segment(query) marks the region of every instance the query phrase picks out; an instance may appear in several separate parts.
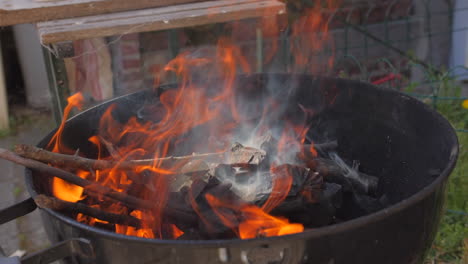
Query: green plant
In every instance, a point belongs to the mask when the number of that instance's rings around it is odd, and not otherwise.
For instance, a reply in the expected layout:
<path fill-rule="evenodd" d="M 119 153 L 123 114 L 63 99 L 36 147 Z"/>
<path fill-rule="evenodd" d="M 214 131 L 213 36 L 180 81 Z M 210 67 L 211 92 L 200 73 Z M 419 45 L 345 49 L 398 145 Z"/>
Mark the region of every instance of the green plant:
<path fill-rule="evenodd" d="M 462 87 L 447 73 L 440 74 L 429 74 L 428 78 L 432 87 L 432 93 L 424 101 L 432 106 L 449 120 L 454 127 L 459 129 L 458 136 L 460 148 L 458 161 L 456 167 L 450 176 L 447 188 L 446 212 L 442 219 L 439 230 L 428 257 L 429 263 L 465 263 L 468 248 L 465 244 L 468 239 L 468 197 L 468 132 L 464 131 L 468 129 L 468 109 L 463 107 L 463 99 L 461 96 Z M 416 85 L 410 84 L 406 90 L 408 92 L 413 92 Z"/>
<path fill-rule="evenodd" d="M 464 247 L 464 241 L 468 235 L 468 216 L 464 215 L 460 215 L 451 213 L 447 213 L 443 218 L 435 241 L 430 252 L 429 256 L 429 260 L 441 261 L 445 262 L 454 263 L 461 263 L 465 248 Z"/>
<path fill-rule="evenodd" d="M 19 197 L 23 192 L 23 188 L 18 186 L 17 186 L 13 189 L 13 193 L 15 197 Z"/>

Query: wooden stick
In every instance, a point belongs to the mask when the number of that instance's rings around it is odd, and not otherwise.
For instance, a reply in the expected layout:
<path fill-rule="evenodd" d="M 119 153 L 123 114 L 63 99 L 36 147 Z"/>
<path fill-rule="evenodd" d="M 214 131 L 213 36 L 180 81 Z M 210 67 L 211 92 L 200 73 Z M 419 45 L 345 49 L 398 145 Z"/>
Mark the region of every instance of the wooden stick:
<path fill-rule="evenodd" d="M 83 187 L 89 195 L 97 198 L 104 196 L 118 201 L 128 206 L 136 208 L 151 209 L 155 209 L 155 203 L 150 201 L 144 200 L 119 192 L 117 192 L 110 188 L 82 178 L 72 173 L 58 168 L 52 167 L 38 161 L 24 158 L 17 155 L 13 152 L 5 149 L 0 148 L 0 158 L 7 160 L 37 171 L 42 172 L 42 175 L 49 177 L 56 177 L 73 184 Z M 181 216 L 188 221 L 192 220 L 197 217 L 194 213 L 181 210 L 174 206 L 168 205 L 164 211 L 169 217 L 174 216 L 180 217 Z"/>
<path fill-rule="evenodd" d="M 16 154 L 22 157 L 50 164 L 58 167 L 89 169 L 99 170 L 112 168 L 125 169 L 133 169 L 138 166 L 150 166 L 156 163 L 165 164 L 163 163 L 178 161 L 188 161 L 198 159 L 224 159 L 229 154 L 242 154 L 242 151 L 234 151 L 235 148 L 222 152 L 199 154 L 195 154 L 183 156 L 173 156 L 154 159 L 132 160 L 119 162 L 112 160 L 96 160 L 78 156 L 51 152 L 31 145 L 20 144 L 15 146 L 14 150 Z M 330 142 L 313 145 L 315 149 L 325 151 L 334 149 L 339 145 L 335 140 Z M 240 145 L 245 152 L 247 158 L 251 155 L 253 148 L 244 147 Z M 302 147 L 306 151 L 310 150 L 310 145 L 307 144 Z M 239 160 L 235 160 L 235 164 L 239 162 Z"/>
<path fill-rule="evenodd" d="M 99 170 L 112 168 L 127 169 L 133 169 L 138 166 L 150 166 L 159 162 L 164 163 L 172 161 L 188 161 L 196 159 L 223 158 L 227 152 L 223 152 L 199 154 L 190 155 L 177 157 L 173 156 L 155 159 L 133 160 L 119 162 L 111 160 L 97 160 L 76 156 L 52 152 L 29 145 L 21 144 L 15 146 L 15 153 L 20 156 L 25 158 L 43 162 L 59 167 L 89 169 Z"/>
<path fill-rule="evenodd" d="M 335 140 L 333 141 L 321 143 L 313 144 L 313 147 L 318 151 L 326 152 L 334 150 L 336 150 L 337 147 L 338 149 L 338 142 Z M 311 144 L 305 144 L 304 147 L 305 149 L 309 149 Z"/>
<path fill-rule="evenodd" d="M 346 171 L 332 160 L 320 158 L 315 159 L 311 160 L 307 164 L 309 168 L 311 168 L 324 175 L 324 178 L 331 182 L 340 183 L 338 184 L 345 185 L 348 183 L 359 193 L 373 194 L 377 191 L 379 179 L 377 177 L 360 172 L 356 172 L 356 178 L 346 177 Z"/>
<path fill-rule="evenodd" d="M 38 207 L 42 208 L 46 208 L 58 211 L 64 211 L 72 213 L 81 213 L 87 216 L 93 217 L 101 220 L 106 221 L 112 224 L 118 224 L 131 226 L 137 228 L 141 228 L 141 222 L 139 219 L 129 215 L 117 214 L 106 212 L 96 208 L 90 207 L 84 204 L 79 202 L 75 203 L 61 200 L 54 197 L 50 197 L 45 195 L 37 195 L 34 200 Z"/>

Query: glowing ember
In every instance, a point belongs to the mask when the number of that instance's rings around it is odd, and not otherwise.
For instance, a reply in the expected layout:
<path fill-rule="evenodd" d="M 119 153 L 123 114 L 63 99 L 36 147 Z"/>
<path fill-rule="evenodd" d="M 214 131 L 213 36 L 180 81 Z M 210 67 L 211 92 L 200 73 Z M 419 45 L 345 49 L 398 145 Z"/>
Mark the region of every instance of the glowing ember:
<path fill-rule="evenodd" d="M 53 195 L 56 197 L 62 200 L 68 201 L 71 202 L 76 202 L 84 198 L 83 195 L 83 188 L 79 186 L 74 185 L 64 181 L 58 178 L 53 178 L 52 184 L 53 188 L 52 187 Z M 82 178 L 86 178 L 88 177 L 90 173 L 88 172 L 79 170 L 75 173 Z"/>

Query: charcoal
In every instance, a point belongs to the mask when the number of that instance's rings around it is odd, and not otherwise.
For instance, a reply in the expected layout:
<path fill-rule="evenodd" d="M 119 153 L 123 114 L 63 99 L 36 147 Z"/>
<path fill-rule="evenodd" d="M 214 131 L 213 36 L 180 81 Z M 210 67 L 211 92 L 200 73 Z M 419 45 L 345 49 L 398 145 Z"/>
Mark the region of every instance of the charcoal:
<path fill-rule="evenodd" d="M 276 215 L 280 215 L 287 216 L 291 214 L 292 213 L 298 212 L 302 212 L 304 210 L 305 206 L 307 203 L 303 197 L 299 196 L 295 196 L 293 197 L 289 197 L 285 199 L 282 203 L 273 209 L 272 213 Z"/>
<path fill-rule="evenodd" d="M 323 182 L 322 176 L 314 172 L 312 172 L 307 168 L 296 165 L 284 164 L 273 168 L 272 172 L 268 171 L 264 171 L 260 172 L 256 171 L 251 173 L 243 172 L 236 176 L 233 184 L 232 191 L 235 193 L 244 201 L 261 206 L 270 196 L 278 195 L 278 193 L 272 193 L 274 179 L 278 180 L 278 182 L 287 177 L 292 177 L 292 183 L 287 197 L 293 197 L 299 194 L 309 196 L 310 199 L 318 201 L 321 186 Z M 242 176 L 242 180 L 236 180 Z"/>
<path fill-rule="evenodd" d="M 179 175 L 175 175 L 174 179 L 170 182 L 170 186 L 169 187 L 170 191 L 177 192 L 181 190 L 181 189 L 185 187 L 189 187 L 193 184 L 192 177 L 191 177 L 187 175 L 181 174 Z"/>
<path fill-rule="evenodd" d="M 390 201 L 387 195 L 385 194 L 383 195 L 379 198 L 379 201 L 383 208 L 387 207 L 391 205 L 390 202 Z"/>
<path fill-rule="evenodd" d="M 261 146 L 260 147 L 260 149 L 264 150 L 266 153 L 270 153 L 273 149 L 275 147 L 279 144 L 277 144 L 278 141 L 273 137 L 271 133 L 268 132 L 264 134 L 257 138 L 257 145 Z"/>
<path fill-rule="evenodd" d="M 257 173 L 250 170 L 248 170 L 241 168 L 239 168 L 235 170 L 234 175 L 234 182 L 241 184 L 248 184 L 249 180 L 252 176 L 253 173 Z"/>
<path fill-rule="evenodd" d="M 308 179 L 310 170 L 306 168 L 289 164 L 284 164 L 273 168 L 271 173 L 270 171 L 254 173 L 250 175 L 251 181 L 244 185 L 238 185 L 234 186 L 234 192 L 244 200 L 254 204 L 261 205 L 271 196 L 279 195 L 276 193 L 272 193 L 274 183 L 273 179 L 280 181 L 283 178 L 293 176 L 293 181 L 288 196 L 295 196 L 302 190 L 305 180 Z"/>
<path fill-rule="evenodd" d="M 219 180 L 220 177 L 221 179 L 224 178 L 232 179 L 235 177 L 236 173 L 236 169 L 233 168 L 233 166 L 226 164 L 220 164 L 213 168 L 213 170 L 212 175 L 216 176 Z"/>
<path fill-rule="evenodd" d="M 210 177 L 208 180 L 208 181 L 205 188 L 208 189 L 210 189 L 219 185 L 223 183 L 222 182 L 218 177 Z"/>
<path fill-rule="evenodd" d="M 318 227 L 328 225 L 334 222 L 335 214 L 335 209 L 321 203 L 311 204 L 297 198 L 295 200 L 291 201 L 286 200 L 272 211 L 271 214 L 277 216 L 286 216 L 291 222 L 302 223 L 306 227 Z"/>
<path fill-rule="evenodd" d="M 202 240 L 207 239 L 203 237 L 197 229 L 193 228 L 188 228 L 190 229 L 183 230 L 184 234 L 183 234 L 176 239 L 178 240 Z"/>
<path fill-rule="evenodd" d="M 183 174 L 191 176 L 196 176 L 201 177 L 205 175 L 209 170 L 210 168 L 206 162 L 202 160 L 192 160 L 190 161 L 189 161 L 180 168 L 180 173 Z"/>
<path fill-rule="evenodd" d="M 170 183 L 170 190 L 176 192 L 180 190 L 185 187 L 192 187 L 194 180 L 207 181 L 210 176 L 210 169 L 209 165 L 205 162 L 201 160 L 192 160 L 183 165 L 179 170 L 180 174 L 174 176 L 173 180 Z"/>
<path fill-rule="evenodd" d="M 169 192 L 166 207 L 174 210 L 165 210 L 165 218 L 167 218 L 169 222 L 174 224 L 182 230 L 187 228 L 192 227 L 198 222 L 198 217 L 193 209 L 190 204 L 186 202 L 186 192 Z"/>
<path fill-rule="evenodd" d="M 312 203 L 314 202 L 318 202 L 321 198 L 323 185 L 324 183 L 322 175 L 316 172 L 309 171 L 306 179 L 302 185 L 302 188 L 299 193 L 307 198 L 308 201 Z"/>
<path fill-rule="evenodd" d="M 269 172 L 258 172 L 250 172 L 249 173 L 243 172 L 235 178 L 232 182 L 232 191 L 242 200 L 246 202 L 253 203 L 259 203 L 266 200 L 270 194 L 272 189 L 272 185 L 271 176 Z"/>
<path fill-rule="evenodd" d="M 335 141 L 331 141 L 322 143 L 314 143 L 313 146 L 316 151 L 321 154 L 325 154 L 331 151 L 333 151 L 337 149 L 338 147 L 338 141 L 334 140 Z"/>
<path fill-rule="evenodd" d="M 385 204 L 384 204 L 378 199 L 364 194 L 360 194 L 345 192 L 343 195 L 343 202 L 341 207 L 337 212 L 337 217 L 338 217 L 344 220 L 348 220 L 366 215 L 377 211 L 385 208 Z M 385 198 L 381 200 L 385 202 Z"/>
<path fill-rule="evenodd" d="M 236 203 L 242 200 L 235 193 L 231 191 L 232 185 L 229 183 L 223 183 L 209 189 L 205 191 L 205 194 L 209 194 L 217 198 L 226 202 L 232 203 Z"/>
<path fill-rule="evenodd" d="M 216 178 L 212 176 L 206 184 L 201 192 L 196 199 L 196 210 L 198 219 L 198 223 L 190 228 L 196 228 L 198 233 L 194 238 L 201 237 L 205 239 L 211 239 L 234 238 L 235 234 L 233 233 L 232 228 L 236 227 L 239 223 L 237 212 L 227 207 L 243 204 L 244 202 L 231 190 L 232 186 L 227 183 L 222 183 Z M 217 200 L 210 204 L 207 199 L 208 195 L 212 195 Z M 191 234 L 187 234 L 186 236 L 194 237 L 193 230 Z M 221 201 L 222 205 L 220 207 L 216 203 L 217 201 Z M 228 223 L 222 222 L 229 218 Z M 183 231 L 191 229 L 184 228 Z"/>
<path fill-rule="evenodd" d="M 322 193 L 322 195 L 320 199 L 320 203 L 329 206 L 336 208 L 340 208 L 342 205 L 343 199 L 342 186 L 334 183 L 324 183 L 324 187 Z"/>
<path fill-rule="evenodd" d="M 170 204 L 175 203 L 179 212 L 192 216 L 189 221 L 168 217 L 184 234 L 177 239 L 195 240 L 204 239 L 227 239 L 236 237 L 235 231 L 242 219 L 242 214 L 235 209 L 248 204 L 261 206 L 271 197 L 277 195 L 284 196 L 280 192 L 285 190 L 273 191 L 275 183 L 288 181 L 287 177 L 292 177 L 292 182 L 286 198 L 270 212 L 272 215 L 286 217 L 292 222 L 302 223 L 306 228 L 314 228 L 324 226 L 368 214 L 381 209 L 386 202 L 386 197 L 377 198 L 370 196 L 375 194 L 378 179 L 357 171 L 357 162 L 350 168 L 341 159 L 335 158 L 331 159 L 317 158 L 312 151 L 306 150 L 309 146 L 305 145 L 303 153 L 308 157 L 307 167 L 294 164 L 282 164 L 270 168 L 268 155 L 276 151 L 277 143 L 271 135 L 265 135 L 261 140 L 260 150 L 255 148 L 245 147 L 240 144 L 235 144 L 232 148 L 225 163 L 219 164 L 208 164 L 202 161 L 192 161 L 181 167 L 188 172 L 177 177 L 179 188 L 169 196 Z M 320 144 L 320 151 L 324 152 L 337 148 L 337 142 Z M 217 198 L 209 203 L 209 195 Z M 185 214 L 176 217 L 186 218 Z M 219 200 L 222 205 L 215 205 Z"/>
<path fill-rule="evenodd" d="M 128 186 L 126 190 L 127 194 L 137 197 L 141 197 L 142 194 L 155 192 L 154 186 L 152 184 L 148 184 L 154 176 L 155 175 L 150 172 L 146 170 L 141 173 L 132 173 L 130 176 L 132 180 L 132 183 Z"/>
<path fill-rule="evenodd" d="M 257 166 L 264 160 L 266 156 L 266 152 L 262 150 L 250 147 L 245 147 L 239 143 L 235 143 L 232 147 L 228 159 L 228 163 L 234 167 L 238 166 L 239 167 L 248 167 Z"/>
<path fill-rule="evenodd" d="M 317 202 L 320 196 L 322 186 L 323 182 L 323 177 L 319 174 L 310 170 L 310 169 L 301 166 L 288 164 L 284 164 L 274 168 L 273 170 L 271 178 L 275 178 L 278 179 L 282 177 L 292 177 L 292 182 L 291 187 L 288 194 L 288 197 L 297 196 L 302 195 L 309 199 L 309 202 Z"/>
<path fill-rule="evenodd" d="M 105 230 L 112 232 L 116 231 L 115 230 L 115 225 L 113 224 L 105 223 L 98 221 L 94 223 L 94 227 Z"/>
<path fill-rule="evenodd" d="M 275 215 L 282 216 L 287 216 L 292 222 L 300 222 L 307 226 L 312 227 L 324 226 L 333 222 L 337 208 L 341 207 L 342 199 L 342 188 L 340 185 L 331 183 L 324 183 L 318 194 L 320 198 L 315 202 L 300 195 L 287 198 L 271 212 Z"/>
<path fill-rule="evenodd" d="M 303 167 L 295 165 L 287 164 L 283 164 L 273 168 L 271 178 L 275 179 L 279 179 L 283 177 L 292 177 L 293 179 L 291 187 L 288 196 L 295 196 L 303 190 L 305 183 L 309 182 L 310 184 L 314 184 L 314 181 L 318 180 L 315 174 L 311 173 L 310 169 Z"/>
<path fill-rule="evenodd" d="M 359 162 L 355 160 L 353 163 L 352 167 L 348 166 L 340 156 L 336 153 L 330 153 L 330 157 L 335 164 L 341 170 L 341 174 L 350 182 L 354 191 L 361 193 L 368 194 L 373 194 L 377 191 L 378 183 L 378 178 L 373 176 L 368 175 L 358 171 L 359 167 Z"/>
<path fill-rule="evenodd" d="M 200 212 L 203 216 L 199 218 L 197 231 L 198 229 L 199 235 L 208 239 L 227 239 L 237 237 L 233 230 L 235 228 L 240 224 L 237 213 L 230 209 L 224 207 L 220 208 L 216 208 L 216 212 L 209 206 L 203 206 L 200 208 Z M 225 218 L 229 220 L 229 223 L 224 222 Z M 220 218 L 220 214 L 221 216 L 223 219 Z"/>
<path fill-rule="evenodd" d="M 208 181 L 207 181 L 203 179 L 194 179 L 190 187 L 188 187 L 187 194 L 185 199 L 188 205 L 189 203 L 190 205 L 190 199 L 197 199 L 200 194 L 201 194 L 208 184 Z"/>
<path fill-rule="evenodd" d="M 270 162 L 269 163 L 270 158 L 276 156 L 277 149 L 278 143 L 277 139 L 272 136 L 271 133 L 267 133 L 263 135 L 258 139 L 258 146 L 259 144 L 261 150 L 265 151 L 267 153 L 267 157 L 266 158 L 268 159 L 266 163 L 269 164 Z"/>
<path fill-rule="evenodd" d="M 357 171 L 350 168 L 346 169 L 344 168 L 345 164 L 338 165 L 335 161 L 321 158 L 316 158 L 318 159 L 310 160 L 307 163 L 308 167 L 320 173 L 324 178 L 325 182 L 335 183 L 341 185 L 345 191 L 354 192 L 362 194 L 375 194 L 377 189 L 378 183 L 378 178 L 374 176 L 368 175 Z"/>
<path fill-rule="evenodd" d="M 377 211 L 383 208 L 383 207 L 379 199 L 374 198 L 367 195 L 354 194 L 354 199 L 357 205 L 364 213 L 365 214 L 369 214 Z"/>

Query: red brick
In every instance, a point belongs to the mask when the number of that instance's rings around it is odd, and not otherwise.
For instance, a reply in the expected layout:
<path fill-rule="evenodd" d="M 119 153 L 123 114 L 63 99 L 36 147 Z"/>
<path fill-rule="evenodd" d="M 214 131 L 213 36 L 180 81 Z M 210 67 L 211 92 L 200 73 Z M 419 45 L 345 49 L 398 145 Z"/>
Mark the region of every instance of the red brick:
<path fill-rule="evenodd" d="M 133 59 L 129 60 L 124 60 L 122 61 L 123 67 L 124 69 L 128 69 L 139 68 L 141 67 L 141 60 L 137 59 Z"/>
<path fill-rule="evenodd" d="M 136 43 L 135 45 L 129 44 L 123 44 L 119 46 L 122 53 L 122 55 L 126 56 L 131 55 L 135 55 L 140 53 L 139 47 Z"/>
<path fill-rule="evenodd" d="M 139 40 L 139 34 L 137 33 L 130 33 L 132 34 L 127 34 L 122 36 L 121 39 L 122 40 Z"/>
<path fill-rule="evenodd" d="M 164 50 L 168 48 L 168 35 L 166 31 L 162 31 L 158 32 L 146 32 L 141 34 L 141 48 L 146 52 L 151 51 Z"/>
<path fill-rule="evenodd" d="M 136 81 L 143 80 L 143 74 L 140 72 L 135 72 L 131 73 L 126 73 L 119 79 L 122 81 L 127 82 L 127 83 Z"/>

